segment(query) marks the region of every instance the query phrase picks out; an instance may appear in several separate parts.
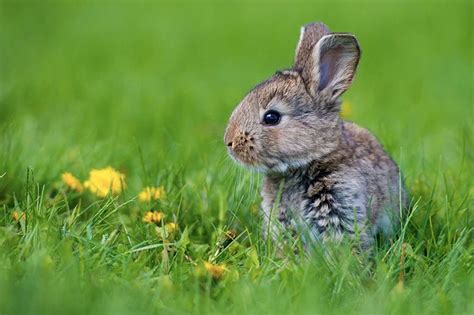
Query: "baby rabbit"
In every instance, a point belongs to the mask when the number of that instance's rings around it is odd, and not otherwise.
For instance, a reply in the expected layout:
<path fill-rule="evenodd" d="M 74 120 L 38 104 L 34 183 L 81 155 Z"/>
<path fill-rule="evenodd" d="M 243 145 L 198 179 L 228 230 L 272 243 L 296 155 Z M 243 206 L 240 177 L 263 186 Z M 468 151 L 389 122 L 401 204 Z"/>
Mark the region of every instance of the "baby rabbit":
<path fill-rule="evenodd" d="M 401 210 L 407 207 L 407 198 L 397 165 L 388 155 L 374 136 L 367 130 L 340 118 L 340 97 L 351 85 L 360 57 L 360 49 L 356 37 L 347 33 L 331 33 L 323 23 L 312 23 L 302 27 L 293 67 L 288 70 L 279 71 L 250 91 L 232 113 L 224 139 L 231 157 L 242 164 L 261 171 L 265 174 L 262 192 L 264 219 L 264 235 L 269 231 L 275 240 L 284 233 L 304 231 L 304 243 L 329 240 L 338 241 L 346 235 L 357 240 L 362 248 L 369 248 L 378 231 L 388 235 L 399 222 Z"/>

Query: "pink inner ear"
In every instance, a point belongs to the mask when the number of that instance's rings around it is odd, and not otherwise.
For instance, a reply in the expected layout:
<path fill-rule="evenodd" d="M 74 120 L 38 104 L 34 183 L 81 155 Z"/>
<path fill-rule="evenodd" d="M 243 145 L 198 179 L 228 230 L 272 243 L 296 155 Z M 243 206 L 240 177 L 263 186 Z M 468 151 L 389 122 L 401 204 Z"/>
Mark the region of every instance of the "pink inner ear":
<path fill-rule="evenodd" d="M 343 51 L 343 47 L 337 46 L 338 47 L 331 48 L 323 52 L 320 58 L 319 70 L 320 76 L 319 84 L 318 89 L 320 91 L 327 87 L 331 81 L 333 81 L 337 72 L 337 62 L 340 56 Z"/>

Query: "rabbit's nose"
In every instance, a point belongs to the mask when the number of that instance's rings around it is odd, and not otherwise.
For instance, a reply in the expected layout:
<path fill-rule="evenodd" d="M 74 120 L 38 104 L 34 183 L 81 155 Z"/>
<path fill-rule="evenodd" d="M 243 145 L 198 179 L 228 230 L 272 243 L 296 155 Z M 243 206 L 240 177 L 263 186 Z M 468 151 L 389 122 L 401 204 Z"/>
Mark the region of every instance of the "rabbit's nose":
<path fill-rule="evenodd" d="M 224 140 L 225 144 L 229 147 L 232 147 L 233 142 L 234 138 L 234 128 L 231 126 L 229 126 L 226 130 L 225 134 L 224 135 Z"/>

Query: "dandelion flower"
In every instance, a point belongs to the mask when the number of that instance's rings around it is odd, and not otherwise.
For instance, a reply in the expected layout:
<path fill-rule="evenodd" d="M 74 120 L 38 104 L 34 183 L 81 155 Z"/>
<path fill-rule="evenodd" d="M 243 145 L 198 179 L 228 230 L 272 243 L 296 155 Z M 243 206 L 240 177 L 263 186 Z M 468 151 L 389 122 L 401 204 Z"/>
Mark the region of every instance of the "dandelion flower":
<path fill-rule="evenodd" d="M 15 210 L 12 214 L 12 218 L 14 221 L 18 221 L 19 219 L 19 213 L 16 211 Z"/>
<path fill-rule="evenodd" d="M 350 119 L 352 115 L 352 105 L 350 102 L 346 101 L 345 100 L 342 104 L 341 108 L 340 115 L 343 119 Z"/>
<path fill-rule="evenodd" d="M 61 177 L 62 181 L 71 189 L 80 193 L 83 192 L 84 188 L 80 181 L 73 175 L 69 172 L 66 172 L 61 175 Z"/>
<path fill-rule="evenodd" d="M 252 214 L 254 215 L 258 215 L 259 213 L 259 208 L 256 204 L 252 204 L 252 205 L 250 209 Z"/>
<path fill-rule="evenodd" d="M 89 174 L 89 179 L 84 183 L 84 187 L 89 189 L 93 193 L 100 197 L 105 197 L 110 193 L 115 195 L 120 193 L 126 186 L 124 181 L 125 179 L 125 175 L 117 171 L 111 167 L 108 167 L 103 169 L 93 169 Z"/>
<path fill-rule="evenodd" d="M 25 213 L 21 213 L 21 214 L 17 211 L 13 211 L 12 214 L 12 220 L 17 222 L 21 220 L 25 220 L 26 219 L 26 215 Z"/>
<path fill-rule="evenodd" d="M 225 237 L 230 240 L 234 240 L 235 239 L 237 234 L 236 233 L 234 230 L 229 230 L 225 232 Z"/>
<path fill-rule="evenodd" d="M 168 223 L 165 226 L 166 231 L 170 234 L 172 234 L 177 231 L 178 227 L 178 225 L 176 223 L 172 222 Z"/>
<path fill-rule="evenodd" d="M 220 279 L 224 273 L 227 269 L 224 264 L 218 265 L 219 264 L 215 264 L 205 261 L 204 264 L 204 266 L 208 273 L 215 279 Z"/>
<path fill-rule="evenodd" d="M 398 281 L 398 282 L 391 291 L 392 294 L 395 295 L 400 295 L 405 291 L 404 282 L 402 281 Z"/>
<path fill-rule="evenodd" d="M 147 223 L 155 223 L 157 224 L 163 219 L 164 215 L 162 212 L 156 211 L 149 211 L 147 212 L 146 212 L 143 218 L 143 221 Z"/>
<path fill-rule="evenodd" d="M 165 193 L 164 191 L 164 187 L 160 186 L 161 187 L 147 187 L 142 191 L 139 193 L 138 198 L 139 196 L 139 201 L 144 202 L 148 202 L 152 200 L 157 200 L 163 198 Z"/>
<path fill-rule="evenodd" d="M 178 225 L 176 223 L 172 222 L 171 222 L 169 223 L 168 223 L 163 226 L 157 225 L 155 228 L 157 235 L 164 240 L 168 239 L 173 237 L 178 229 Z"/>

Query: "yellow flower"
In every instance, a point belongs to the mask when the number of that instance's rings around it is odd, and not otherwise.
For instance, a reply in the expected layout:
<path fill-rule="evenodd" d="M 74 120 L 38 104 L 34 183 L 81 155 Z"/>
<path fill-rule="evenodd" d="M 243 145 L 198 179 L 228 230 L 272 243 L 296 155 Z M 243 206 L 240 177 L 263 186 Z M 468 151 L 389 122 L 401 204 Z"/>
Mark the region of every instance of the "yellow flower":
<path fill-rule="evenodd" d="M 404 282 L 402 281 L 398 281 L 398 282 L 391 291 L 391 294 L 394 295 L 400 295 L 405 291 Z"/>
<path fill-rule="evenodd" d="M 66 172 L 61 175 L 62 180 L 69 188 L 78 192 L 83 192 L 84 188 L 80 181 L 74 176 L 69 172 Z"/>
<path fill-rule="evenodd" d="M 173 234 L 176 230 L 177 232 L 178 226 L 176 223 L 172 222 L 168 223 L 165 226 L 166 231 L 170 234 Z"/>
<path fill-rule="evenodd" d="M 15 221 L 25 220 L 26 219 L 26 215 L 25 213 L 21 213 L 21 214 L 17 211 L 13 211 L 12 214 L 12 220 Z"/>
<path fill-rule="evenodd" d="M 169 222 L 171 223 L 168 223 L 163 226 L 160 226 L 157 222 L 157 226 L 155 228 L 157 234 L 159 238 L 163 238 L 161 239 L 166 240 L 172 239 L 175 236 L 176 232 L 179 228 L 177 224 L 173 222 Z M 150 222 L 152 221 L 147 221 Z"/>
<path fill-rule="evenodd" d="M 100 197 L 106 197 L 109 193 L 114 194 L 118 194 L 126 187 L 125 182 L 125 175 L 117 171 L 111 167 L 108 167 L 103 169 L 93 169 L 89 174 L 89 179 L 84 183 L 84 187 L 89 189 L 93 193 Z"/>
<path fill-rule="evenodd" d="M 345 100 L 342 104 L 341 108 L 340 115 L 343 119 L 350 119 L 352 115 L 352 105 L 350 102 L 346 101 Z"/>
<path fill-rule="evenodd" d="M 235 231 L 233 230 L 229 230 L 225 232 L 225 237 L 229 240 L 233 240 L 235 239 L 237 235 Z"/>
<path fill-rule="evenodd" d="M 146 212 L 143 218 L 143 221 L 149 223 L 158 223 L 163 219 L 164 215 L 162 212 L 156 211 L 150 211 Z"/>
<path fill-rule="evenodd" d="M 148 202 L 152 200 L 157 200 L 163 198 L 165 193 L 164 189 L 161 185 L 160 187 L 147 187 L 142 191 L 139 193 L 138 198 L 139 196 L 139 201 L 144 202 Z"/>
<path fill-rule="evenodd" d="M 252 214 L 254 215 L 258 215 L 259 213 L 259 208 L 256 204 L 252 204 L 250 209 Z"/>
<path fill-rule="evenodd" d="M 204 266 L 207 271 L 214 279 L 218 279 L 221 278 L 225 271 L 227 271 L 227 269 L 224 264 L 218 265 L 219 264 L 215 264 L 205 261 L 204 264 Z"/>

